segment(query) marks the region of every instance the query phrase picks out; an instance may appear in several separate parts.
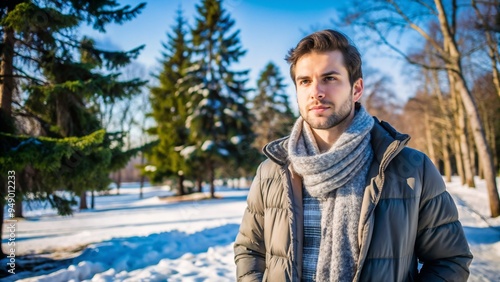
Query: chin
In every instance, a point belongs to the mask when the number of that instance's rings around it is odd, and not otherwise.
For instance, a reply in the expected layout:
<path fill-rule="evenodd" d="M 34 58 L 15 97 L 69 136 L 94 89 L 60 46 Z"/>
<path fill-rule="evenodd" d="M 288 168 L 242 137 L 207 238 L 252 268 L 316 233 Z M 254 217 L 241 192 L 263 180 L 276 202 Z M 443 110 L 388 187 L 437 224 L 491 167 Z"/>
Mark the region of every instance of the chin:
<path fill-rule="evenodd" d="M 310 119 L 306 119 L 306 121 L 310 126 L 311 128 L 316 129 L 327 129 L 329 128 L 327 122 L 327 120 Z"/>

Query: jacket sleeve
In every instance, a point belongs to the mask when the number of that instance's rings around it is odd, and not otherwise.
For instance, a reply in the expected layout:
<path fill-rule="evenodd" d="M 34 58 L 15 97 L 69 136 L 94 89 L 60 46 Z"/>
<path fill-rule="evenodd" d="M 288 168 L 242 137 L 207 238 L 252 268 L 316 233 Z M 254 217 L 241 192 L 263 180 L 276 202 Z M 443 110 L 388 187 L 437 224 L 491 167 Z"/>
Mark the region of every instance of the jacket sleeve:
<path fill-rule="evenodd" d="M 262 163 L 257 170 L 256 176 L 253 181 L 247 199 L 247 207 L 244 213 L 241 225 L 237 236 L 234 245 L 237 281 L 262 281 L 263 276 L 265 269 L 265 256 L 264 233 L 263 229 L 264 223 L 264 210 L 262 194 L 262 179 L 261 177 Z"/>
<path fill-rule="evenodd" d="M 415 248 L 417 256 L 423 265 L 419 275 L 420 281 L 467 281 L 469 274 L 469 266 L 472 260 L 472 255 L 461 224 L 458 219 L 458 212 L 454 202 L 450 194 L 446 191 L 446 187 L 442 177 L 429 159 L 425 156 L 422 181 L 422 190 L 419 214 L 418 231 Z"/>

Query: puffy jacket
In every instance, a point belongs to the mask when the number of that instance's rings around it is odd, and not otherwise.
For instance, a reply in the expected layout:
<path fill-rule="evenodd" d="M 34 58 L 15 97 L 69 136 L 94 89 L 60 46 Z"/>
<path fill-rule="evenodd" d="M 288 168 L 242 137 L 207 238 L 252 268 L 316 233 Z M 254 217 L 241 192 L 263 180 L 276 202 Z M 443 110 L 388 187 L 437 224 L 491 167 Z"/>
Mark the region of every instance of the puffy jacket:
<path fill-rule="evenodd" d="M 360 254 L 354 281 L 466 281 L 469 275 L 469 268 L 472 256 L 461 225 L 458 219 L 458 212 L 452 198 L 447 191 L 442 177 L 427 156 L 420 152 L 405 146 L 409 139 L 408 135 L 400 134 L 388 124 L 375 119 L 375 124 L 371 132 L 371 142 L 374 152 L 374 157 L 368 176 L 362 204 L 358 233 L 360 248 Z M 235 259 L 238 281 L 301 281 L 303 226 L 302 191 L 302 180 L 291 171 L 287 155 L 287 137 L 269 143 L 263 150 L 268 158 L 259 167 L 250 189 L 247 200 L 247 207 L 234 245 Z"/>

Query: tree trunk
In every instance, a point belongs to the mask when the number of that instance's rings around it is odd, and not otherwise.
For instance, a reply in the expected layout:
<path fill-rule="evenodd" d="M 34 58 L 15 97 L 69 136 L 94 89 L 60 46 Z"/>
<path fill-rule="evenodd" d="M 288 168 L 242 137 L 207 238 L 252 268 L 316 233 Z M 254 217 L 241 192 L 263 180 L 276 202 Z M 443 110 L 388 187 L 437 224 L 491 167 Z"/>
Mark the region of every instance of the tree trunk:
<path fill-rule="evenodd" d="M 432 129 L 431 126 L 432 126 L 430 121 L 429 114 L 425 110 L 424 115 L 425 128 L 427 148 L 429 155 L 430 158 L 436 167 L 439 167 L 438 159 L 435 152 L 434 148 L 433 139 Z"/>
<path fill-rule="evenodd" d="M 463 166 L 466 184 L 470 188 L 474 188 L 475 184 L 473 178 L 472 168 L 470 158 L 469 150 L 469 146 L 467 140 L 467 135 L 466 118 L 464 114 L 462 105 L 460 103 L 458 104 L 459 110 L 459 121 L 458 126 L 459 130 L 458 134 L 459 134 L 460 145 L 462 156 Z"/>
<path fill-rule="evenodd" d="M 95 209 L 95 192 L 93 189 L 91 192 L 91 209 Z"/>
<path fill-rule="evenodd" d="M 473 99 L 469 91 L 466 87 L 465 80 L 464 82 L 463 78 L 459 80 L 460 91 L 465 108 L 466 109 L 470 119 L 472 131 L 478 152 L 480 160 L 483 163 L 482 166 L 487 188 L 489 198 L 491 215 L 493 217 L 500 216 L 500 200 L 497 188 L 495 171 L 494 173 L 493 158 L 488 143 L 486 139 L 482 124 L 478 114 L 477 108 Z"/>
<path fill-rule="evenodd" d="M 0 55 L 0 76 L 3 80 L 0 84 L 0 111 L 2 111 L 1 116 L 11 118 L 12 114 L 12 104 L 14 88 L 13 66 L 14 52 L 15 38 L 13 29 L 9 27 L 3 27 L 3 49 Z M 1 185 L 2 185 L 0 193 L 0 231 L 4 230 L 3 229 L 5 199 L 7 192 L 8 185 L 7 184 L 7 178 L 0 177 L 2 181 Z M 2 232 L 0 232 L 0 259 L 6 257 L 6 255 L 1 247 L 2 237 Z M 7 12 L 15 8 L 9 5 L 9 6 Z"/>
<path fill-rule="evenodd" d="M 473 177 L 479 174 L 478 173 L 476 158 L 476 150 L 474 145 L 475 145 L 473 138 L 471 134 L 467 134 L 467 143 L 469 146 L 469 156 L 471 164 L 471 170 Z"/>
<path fill-rule="evenodd" d="M 451 182 L 452 170 L 450 157 L 449 146 L 448 142 L 449 143 L 447 134 L 444 130 L 442 134 L 443 144 L 443 154 L 444 170 L 445 178 L 446 182 Z"/>
<path fill-rule="evenodd" d="M 12 104 L 14 88 L 15 83 L 13 75 L 14 41 L 15 41 L 14 34 L 14 30 L 9 27 L 4 27 L 3 46 L 3 53 L 1 57 L 0 64 L 0 74 L 2 78 L 2 83 L 0 83 L 0 107 L 6 116 L 10 117 L 12 114 Z"/>
<path fill-rule="evenodd" d="M 27 186 L 29 181 L 30 177 L 27 172 L 26 169 L 23 169 L 20 174 L 19 176 L 23 177 L 25 181 L 17 180 L 15 184 L 15 194 L 14 213 L 14 217 L 19 218 L 23 218 L 23 186 Z"/>
<path fill-rule="evenodd" d="M 497 152 L 496 135 L 495 128 L 494 128 L 492 123 L 490 123 L 491 127 L 491 138 L 492 150 L 493 152 Z M 493 154 L 494 160 L 494 171 L 498 171 L 499 169 L 499 160 L 497 154 Z"/>
<path fill-rule="evenodd" d="M 489 117 L 485 114 L 483 119 L 485 123 L 485 132 L 487 140 L 488 140 L 491 147 L 492 152 L 494 152 L 493 154 L 494 171 L 498 171 L 498 158 L 496 153 L 495 152 L 497 152 L 496 139 L 496 134 L 494 124 L 494 122 L 488 118 Z"/>
<path fill-rule="evenodd" d="M 184 178 L 185 178 L 183 173 L 179 173 L 181 174 L 178 174 L 178 194 L 181 196 L 186 194 L 184 184 L 183 186 Z"/>
<path fill-rule="evenodd" d="M 457 118 L 458 120 L 456 130 L 456 134 L 459 140 L 460 149 L 462 156 L 463 171 L 465 178 L 465 184 L 470 188 L 474 188 L 475 184 L 473 178 L 472 168 L 470 158 L 469 150 L 469 146 L 467 138 L 468 131 L 464 109 L 461 99 L 457 92 L 456 78 L 451 71 L 448 71 L 448 75 L 450 86 L 450 91 L 455 102 L 455 107 L 457 114 Z"/>
<path fill-rule="evenodd" d="M 115 194 L 120 195 L 121 181 L 121 169 L 117 171 L 116 186 L 117 184 L 117 193 Z M 142 187 L 142 182 L 141 184 L 141 189 Z"/>
<path fill-rule="evenodd" d="M 84 210 L 88 209 L 86 195 L 86 191 L 82 191 L 84 192 L 81 192 L 80 197 L 80 203 L 79 208 L 80 210 Z"/>
<path fill-rule="evenodd" d="M 500 97 L 500 76 L 498 68 L 496 66 L 500 63 L 496 60 L 495 53 L 496 51 L 496 56 L 498 56 L 498 47 L 494 48 L 491 48 L 492 45 L 497 47 L 498 42 L 492 39 L 492 38 L 491 34 L 487 33 L 488 46 L 490 47 L 488 53 L 490 57 L 492 66 L 493 78 L 493 82 L 495 86 L 495 90 L 496 90 L 498 96 Z"/>
<path fill-rule="evenodd" d="M 141 174 L 140 179 L 140 194 L 139 196 L 141 200 L 143 197 L 143 190 L 145 179 L 145 175 L 143 174 Z"/>
<path fill-rule="evenodd" d="M 460 143 L 460 135 L 464 133 L 461 131 L 459 126 L 457 126 L 460 122 L 460 109 L 459 99 L 456 98 L 457 94 L 455 89 L 455 85 L 453 83 L 453 78 L 449 75 L 450 91 L 453 111 L 452 111 L 454 123 L 453 130 L 453 142 L 455 159 L 457 167 L 457 173 L 460 177 L 461 185 L 466 185 L 466 180 L 464 168 L 464 165 Z"/>
<path fill-rule="evenodd" d="M 212 163 L 211 165 L 210 163 L 209 168 L 209 173 L 210 191 L 210 196 L 211 198 L 215 198 L 215 188 L 214 184 L 215 176 L 215 169 Z"/>
<path fill-rule="evenodd" d="M 450 56 L 447 59 L 448 70 L 453 72 L 452 75 L 456 78 L 457 86 L 457 90 L 460 95 L 471 124 L 472 131 L 481 163 L 482 162 L 489 199 L 491 215 L 493 217 L 500 216 L 500 200 L 497 188 L 496 177 L 493 166 L 493 160 L 490 148 L 486 139 L 482 123 L 479 117 L 477 106 L 470 91 L 467 86 L 461 65 L 461 54 L 456 43 L 454 31 L 450 26 L 443 5 L 442 0 L 435 0 L 436 7 L 438 11 L 438 17 L 443 38 L 443 42 L 446 53 Z"/>
<path fill-rule="evenodd" d="M 55 98 L 56 114 L 56 121 L 57 125 L 62 133 L 63 136 L 67 137 L 72 136 L 76 133 L 74 127 L 74 121 L 71 116 L 70 110 L 70 97 L 71 93 L 62 92 L 57 94 Z"/>
<path fill-rule="evenodd" d="M 484 174 L 482 166 L 482 162 L 479 161 L 478 164 L 478 175 L 481 180 L 484 180 Z"/>
<path fill-rule="evenodd" d="M 1 183 L 0 184 L 1 188 L 0 193 L 1 198 L 0 199 L 0 204 L 1 202 L 0 209 L 0 231 L 4 231 L 3 230 L 4 216 L 4 210 L 6 202 L 5 199 L 7 195 L 8 184 L 7 178 L 2 175 L 0 178 Z M 2 234 L 4 232 L 0 232 L 0 259 L 2 259 L 6 257 L 6 255 L 3 251 L 2 244 L 3 238 Z"/>
<path fill-rule="evenodd" d="M 197 192 L 200 192 L 201 194 L 202 190 L 202 179 L 199 175 L 196 179 Z"/>
<path fill-rule="evenodd" d="M 444 166 L 444 173 L 446 182 L 451 182 L 451 178 L 453 173 L 452 169 L 451 160 L 451 154 L 450 150 L 452 146 L 450 141 L 450 137 L 448 133 L 450 128 L 454 128 L 455 126 L 452 121 L 453 119 L 449 114 L 449 103 L 447 103 L 440 87 L 440 83 L 439 76 L 437 70 L 431 70 L 432 78 L 433 91 L 437 96 L 439 105 L 440 113 L 443 118 L 445 122 L 441 130 L 442 140 L 442 151 Z"/>
<path fill-rule="evenodd" d="M 23 205 L 22 196 L 18 196 L 20 197 L 16 197 L 16 200 L 14 208 L 15 212 L 14 216 L 17 218 L 23 218 Z"/>
<path fill-rule="evenodd" d="M 143 189 L 145 178 L 143 171 L 141 174 L 140 181 L 140 189 L 139 198 L 142 199 L 143 197 Z M 140 160 L 141 167 L 144 167 L 145 161 L 145 156 L 143 151 L 141 151 L 141 162 Z M 130 145 L 130 140 L 129 143 Z M 121 181 L 121 178 L 120 179 Z"/>
<path fill-rule="evenodd" d="M 460 144 L 458 136 L 457 137 L 455 133 L 454 144 L 454 152 L 457 168 L 457 174 L 459 175 L 461 183 L 461 185 L 466 185 L 466 181 L 463 164 L 461 151 Z"/>

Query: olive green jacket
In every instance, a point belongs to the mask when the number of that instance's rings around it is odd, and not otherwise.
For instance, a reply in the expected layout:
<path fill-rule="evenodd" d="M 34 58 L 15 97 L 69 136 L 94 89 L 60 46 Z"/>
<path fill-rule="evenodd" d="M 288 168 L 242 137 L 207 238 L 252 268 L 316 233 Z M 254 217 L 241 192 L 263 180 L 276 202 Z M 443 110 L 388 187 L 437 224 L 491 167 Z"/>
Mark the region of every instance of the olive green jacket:
<path fill-rule="evenodd" d="M 371 133 L 371 142 L 374 152 L 374 158 L 371 165 L 364 194 L 358 231 L 358 239 L 360 246 L 360 254 L 354 281 L 466 281 L 469 275 L 469 268 L 472 256 L 459 219 L 457 209 L 452 198 L 446 190 L 445 184 L 440 174 L 429 159 L 421 152 L 405 147 L 409 139 L 408 135 L 400 134 L 387 123 L 376 120 Z M 234 245 L 235 259 L 238 281 L 300 281 L 302 262 L 303 220 L 301 179 L 291 171 L 287 155 L 287 137 L 269 143 L 263 150 L 268 159 L 259 166 L 247 198 L 247 207 Z M 420 268 L 418 262 L 422 263 Z"/>

